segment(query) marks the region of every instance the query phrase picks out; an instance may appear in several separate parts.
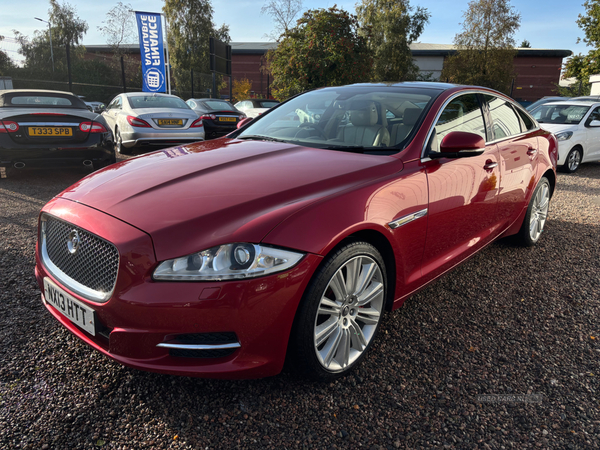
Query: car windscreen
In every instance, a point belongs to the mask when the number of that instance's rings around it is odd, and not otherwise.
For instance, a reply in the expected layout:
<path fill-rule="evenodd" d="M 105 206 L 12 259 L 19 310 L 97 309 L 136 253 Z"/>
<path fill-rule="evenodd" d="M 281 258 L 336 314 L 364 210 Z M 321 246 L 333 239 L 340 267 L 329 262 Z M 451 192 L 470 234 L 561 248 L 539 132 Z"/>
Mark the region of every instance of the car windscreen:
<path fill-rule="evenodd" d="M 316 90 L 297 96 L 273 109 L 256 119 L 235 136 L 241 139 L 260 139 L 277 141 L 326 149 L 360 152 L 375 148 L 388 154 L 398 152 L 407 145 L 428 109 L 441 90 L 424 88 L 393 87 L 382 85 L 358 86 L 334 87 Z"/>
<path fill-rule="evenodd" d="M 224 101 L 214 101 L 210 100 L 212 101 L 206 101 L 201 103 L 205 106 L 205 108 L 212 110 L 227 111 L 236 111 L 236 108 L 235 108 L 230 104 Z"/>
<path fill-rule="evenodd" d="M 183 100 L 177 97 L 169 97 L 148 95 L 146 96 L 137 96 L 127 97 L 130 105 L 132 109 L 153 108 L 167 108 L 184 109 L 189 110 L 190 108 Z"/>
<path fill-rule="evenodd" d="M 579 124 L 591 106 L 566 104 L 544 104 L 533 110 L 531 114 L 539 123 L 558 124 Z"/>
<path fill-rule="evenodd" d="M 79 99 L 73 96 L 36 93 L 17 93 L 9 95 L 5 95 L 3 99 L 2 106 L 46 108 L 51 107 L 74 108 L 87 109 L 85 103 Z"/>

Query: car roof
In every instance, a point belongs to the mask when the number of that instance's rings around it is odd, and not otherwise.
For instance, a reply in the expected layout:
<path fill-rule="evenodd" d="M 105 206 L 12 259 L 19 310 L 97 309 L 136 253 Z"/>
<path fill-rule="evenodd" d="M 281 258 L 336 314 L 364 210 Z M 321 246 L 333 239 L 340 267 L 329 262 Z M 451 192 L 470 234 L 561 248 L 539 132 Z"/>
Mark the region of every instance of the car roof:
<path fill-rule="evenodd" d="M 68 95 L 77 97 L 71 92 L 54 90 L 32 89 L 7 89 L 5 90 L 0 90 L 0 95 L 4 95 L 8 93 L 12 94 L 13 93 L 21 93 L 42 94 L 44 93 L 49 94 L 55 94 Z"/>
<path fill-rule="evenodd" d="M 580 100 L 582 101 L 574 100 L 567 100 L 569 101 L 549 102 L 539 106 L 552 106 L 556 105 L 565 106 L 589 106 L 600 105 L 600 101 L 590 101 Z"/>
<path fill-rule="evenodd" d="M 163 93 L 142 92 L 129 92 L 127 93 L 123 93 L 119 95 L 123 95 L 127 97 L 144 96 L 155 96 L 170 97 L 181 98 L 175 95 Z"/>

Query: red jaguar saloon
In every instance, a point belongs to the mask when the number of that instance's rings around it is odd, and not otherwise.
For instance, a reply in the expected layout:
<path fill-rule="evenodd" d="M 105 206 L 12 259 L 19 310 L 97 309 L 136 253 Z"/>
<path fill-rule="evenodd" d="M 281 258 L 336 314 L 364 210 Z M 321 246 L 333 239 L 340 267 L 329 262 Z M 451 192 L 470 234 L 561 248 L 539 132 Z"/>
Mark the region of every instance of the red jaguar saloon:
<path fill-rule="evenodd" d="M 36 274 L 45 307 L 61 324 L 93 348 L 129 367 L 168 374 L 218 378 L 256 378 L 279 374 L 287 359 L 301 376 L 325 380 L 345 375 L 359 364 L 377 336 L 384 313 L 399 308 L 409 296 L 499 238 L 510 236 L 523 245 L 534 246 L 542 234 L 556 181 L 557 141 L 509 97 L 485 88 L 433 83 L 382 83 L 323 88 L 295 96 L 223 138 L 166 149 L 123 161 L 89 175 L 54 198 L 40 211 Z"/>

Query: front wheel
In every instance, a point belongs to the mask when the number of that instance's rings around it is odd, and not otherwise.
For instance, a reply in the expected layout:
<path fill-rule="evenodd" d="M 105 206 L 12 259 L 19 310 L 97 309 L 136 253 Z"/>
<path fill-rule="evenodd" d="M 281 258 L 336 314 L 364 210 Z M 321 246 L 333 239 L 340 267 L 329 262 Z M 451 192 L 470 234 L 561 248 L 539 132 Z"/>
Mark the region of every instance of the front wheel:
<path fill-rule="evenodd" d="M 292 362 L 300 372 L 312 378 L 324 380 L 334 379 L 346 374 L 359 364 L 364 357 L 376 337 L 384 310 L 387 291 L 387 282 L 384 261 L 377 249 L 367 242 L 353 242 L 346 245 L 328 257 L 325 263 L 314 276 L 304 296 L 296 317 L 291 343 Z"/>
<path fill-rule="evenodd" d="M 572 148 L 567 156 L 565 163 L 562 167 L 562 170 L 567 173 L 572 173 L 576 171 L 579 167 L 581 163 L 582 159 L 582 149 L 577 147 Z"/>
<path fill-rule="evenodd" d="M 542 234 L 546 221 L 548 215 L 551 192 L 550 184 L 547 178 L 542 177 L 535 190 L 530 201 L 525 217 L 517 238 L 519 243 L 524 246 L 532 246 L 536 244 Z"/>

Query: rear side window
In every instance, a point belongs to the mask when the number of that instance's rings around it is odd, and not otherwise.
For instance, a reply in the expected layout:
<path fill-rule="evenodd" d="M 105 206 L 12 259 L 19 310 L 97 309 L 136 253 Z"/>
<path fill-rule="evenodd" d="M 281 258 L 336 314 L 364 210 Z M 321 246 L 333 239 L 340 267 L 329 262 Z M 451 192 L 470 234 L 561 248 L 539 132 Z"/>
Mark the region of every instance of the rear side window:
<path fill-rule="evenodd" d="M 524 126 L 527 131 L 535 129 L 536 127 L 535 123 L 532 120 L 529 115 L 522 111 L 517 108 L 516 109 L 516 110 L 521 119 Z"/>
<path fill-rule="evenodd" d="M 517 135 L 522 132 L 520 120 L 512 106 L 506 101 L 497 97 L 489 95 L 483 95 L 486 101 L 489 109 L 492 120 L 492 127 L 494 135 L 494 140 L 502 139 L 508 137 Z"/>

